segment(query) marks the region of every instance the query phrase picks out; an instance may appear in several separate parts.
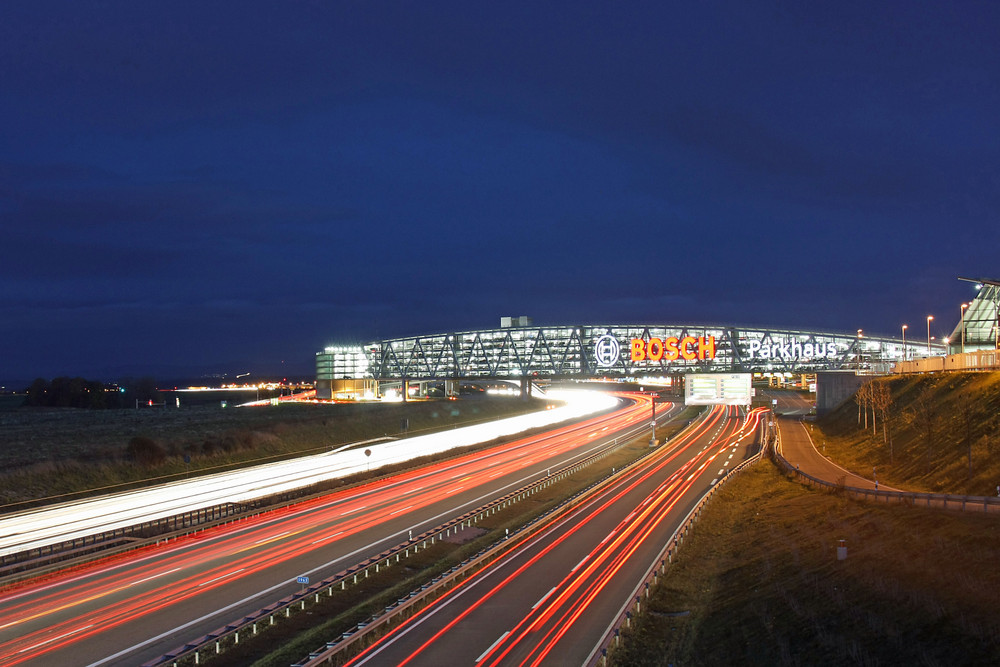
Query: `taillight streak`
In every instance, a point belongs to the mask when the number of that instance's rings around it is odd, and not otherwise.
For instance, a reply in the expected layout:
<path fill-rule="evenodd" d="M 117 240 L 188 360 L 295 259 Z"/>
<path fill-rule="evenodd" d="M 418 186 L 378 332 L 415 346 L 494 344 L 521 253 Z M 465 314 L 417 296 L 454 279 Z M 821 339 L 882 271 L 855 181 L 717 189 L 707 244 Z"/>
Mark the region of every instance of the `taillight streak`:
<path fill-rule="evenodd" d="M 628 483 L 607 491 L 573 511 L 544 532 L 521 547 L 526 550 L 549 535 L 585 513 L 589 516 L 560 535 L 487 591 L 454 619 L 415 649 L 400 665 L 410 662 L 446 633 L 484 604 L 507 585 L 580 530 L 595 516 L 620 500 L 683 453 L 685 449 L 715 426 L 723 416 L 724 411 L 716 409 L 709 418 L 699 424 L 685 436 L 684 442 L 677 444 L 667 453 L 657 454 L 643 462 L 631 475 Z M 405 620 L 387 635 L 349 662 L 350 665 L 358 664 L 377 655 L 386 644 L 405 634 L 424 618 L 465 592 L 468 586 L 479 579 L 478 575 L 458 583 L 432 604 Z M 660 484 L 651 495 L 654 500 L 659 496 L 669 495 L 679 486 L 678 476 L 708 454 L 700 453 L 687 462 L 665 482 Z M 655 502 L 647 503 L 640 516 L 646 516 L 655 511 L 663 513 L 654 526 L 658 526 L 670 508 L 691 484 L 687 484 L 674 494 L 674 500 L 664 510 Z M 586 562 L 588 572 L 593 572 L 592 552 L 577 565 L 574 571 Z M 486 659 L 507 641 L 499 641 L 479 658 Z M 544 599 L 548 608 L 555 604 L 550 593 Z M 503 558 L 502 563 L 509 562 L 516 554 Z M 727 424 L 726 428 L 735 428 L 736 424 Z M 511 638 L 509 633 L 503 640 Z"/>

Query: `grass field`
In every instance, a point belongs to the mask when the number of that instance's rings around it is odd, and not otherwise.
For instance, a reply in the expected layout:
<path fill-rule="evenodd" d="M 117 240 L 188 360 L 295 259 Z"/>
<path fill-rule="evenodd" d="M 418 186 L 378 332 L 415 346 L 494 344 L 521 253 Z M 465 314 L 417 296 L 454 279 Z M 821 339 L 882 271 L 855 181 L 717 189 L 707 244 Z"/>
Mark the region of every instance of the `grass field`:
<path fill-rule="evenodd" d="M 1000 621 L 996 614 L 1000 576 L 995 560 L 1000 552 L 1000 523 L 993 517 L 908 507 L 865 504 L 832 493 L 808 488 L 783 477 L 769 461 L 764 461 L 725 486 L 711 503 L 653 595 L 645 613 L 613 657 L 613 665 L 898 665 L 996 665 L 1000 655 Z M 835 553 L 840 539 L 846 540 L 848 559 L 839 562 Z"/>

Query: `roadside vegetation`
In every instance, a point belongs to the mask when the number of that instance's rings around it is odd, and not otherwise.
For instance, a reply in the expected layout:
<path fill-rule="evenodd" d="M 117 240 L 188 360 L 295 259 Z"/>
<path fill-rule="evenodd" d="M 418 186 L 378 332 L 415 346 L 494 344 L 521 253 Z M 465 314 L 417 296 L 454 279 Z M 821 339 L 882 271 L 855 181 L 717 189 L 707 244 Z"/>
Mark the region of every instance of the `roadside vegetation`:
<path fill-rule="evenodd" d="M 544 409 L 546 401 L 498 397 L 451 401 L 420 401 L 392 404 L 294 404 L 249 408 L 192 407 L 119 410 L 83 410 L 68 408 L 24 408 L 0 412 L 0 512 L 3 505 L 89 492 L 105 492 L 121 485 L 137 486 L 324 451 L 348 443 L 389 436 L 414 435 Z"/>
<path fill-rule="evenodd" d="M 995 612 L 1000 572 L 995 566 L 1000 547 L 1000 522 L 996 517 L 904 506 L 861 503 L 831 492 L 809 488 L 784 477 L 770 462 L 763 461 L 725 486 L 708 506 L 631 631 L 625 632 L 621 648 L 611 653 L 611 664 L 621 666 L 747 664 L 751 665 L 876 664 L 969 665 L 995 664 L 1000 651 L 1000 623 Z M 846 540 L 848 558 L 838 562 L 837 549 L 840 539 Z"/>
<path fill-rule="evenodd" d="M 1000 479 L 1000 373 L 941 373 L 876 378 L 863 385 L 854 398 L 817 421 L 813 436 L 818 448 L 824 445 L 826 455 L 844 467 L 870 477 L 872 468 L 876 469 L 878 479 L 885 484 L 909 490 L 985 496 L 996 495 Z"/>

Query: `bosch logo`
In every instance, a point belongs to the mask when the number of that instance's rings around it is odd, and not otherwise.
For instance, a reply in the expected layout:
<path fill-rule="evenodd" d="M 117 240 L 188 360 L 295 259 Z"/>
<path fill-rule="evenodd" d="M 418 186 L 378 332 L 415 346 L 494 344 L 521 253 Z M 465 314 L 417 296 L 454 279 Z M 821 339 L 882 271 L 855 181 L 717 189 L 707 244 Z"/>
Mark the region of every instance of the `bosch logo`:
<path fill-rule="evenodd" d="M 609 367 L 614 365 L 619 361 L 620 353 L 620 345 L 618 341 L 614 336 L 606 334 L 600 337 L 595 343 L 594 351 L 597 364 L 602 367 Z"/>

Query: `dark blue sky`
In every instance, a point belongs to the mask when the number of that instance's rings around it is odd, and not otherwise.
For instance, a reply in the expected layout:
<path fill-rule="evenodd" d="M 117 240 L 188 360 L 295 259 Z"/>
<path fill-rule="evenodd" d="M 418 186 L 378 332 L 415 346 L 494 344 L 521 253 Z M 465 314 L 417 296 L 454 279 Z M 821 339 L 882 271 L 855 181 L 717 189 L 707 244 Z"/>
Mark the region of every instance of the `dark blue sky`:
<path fill-rule="evenodd" d="M 0 13 L 0 380 L 201 368 L 229 373 L 311 368 L 314 353 L 327 344 L 498 325 L 500 315 L 530 314 L 537 323 L 660 322 L 737 323 L 893 333 L 934 313 L 945 336 L 971 289 L 957 275 L 1000 277 L 1000 2 L 681 3 L 281 2 L 59 2 L 7 0 Z"/>

